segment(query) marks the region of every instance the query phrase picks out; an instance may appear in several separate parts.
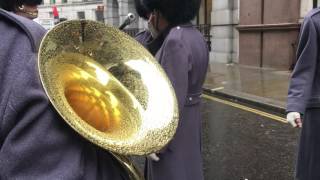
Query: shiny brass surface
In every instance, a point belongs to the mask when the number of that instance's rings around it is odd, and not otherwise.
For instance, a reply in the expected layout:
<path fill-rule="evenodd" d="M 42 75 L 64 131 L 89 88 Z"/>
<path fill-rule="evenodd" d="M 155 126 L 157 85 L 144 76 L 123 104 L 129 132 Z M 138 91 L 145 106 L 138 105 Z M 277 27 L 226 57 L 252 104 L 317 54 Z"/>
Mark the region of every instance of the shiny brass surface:
<path fill-rule="evenodd" d="M 176 130 L 178 123 L 178 111 L 176 99 L 173 88 L 163 70 L 150 53 L 132 38 L 115 28 L 96 22 L 84 20 L 69 21 L 59 24 L 47 33 L 41 44 L 39 54 L 39 71 L 43 86 L 51 102 L 63 118 L 71 127 L 88 140 L 107 150 L 123 155 L 144 155 L 159 151 L 163 147 L 170 141 Z"/>
<path fill-rule="evenodd" d="M 126 171 L 128 173 L 128 177 L 132 180 L 144 180 L 144 176 L 143 175 L 135 166 L 131 161 L 131 160 L 126 157 L 127 156 L 116 154 L 111 152 L 112 155 L 120 162 L 122 166 Z"/>

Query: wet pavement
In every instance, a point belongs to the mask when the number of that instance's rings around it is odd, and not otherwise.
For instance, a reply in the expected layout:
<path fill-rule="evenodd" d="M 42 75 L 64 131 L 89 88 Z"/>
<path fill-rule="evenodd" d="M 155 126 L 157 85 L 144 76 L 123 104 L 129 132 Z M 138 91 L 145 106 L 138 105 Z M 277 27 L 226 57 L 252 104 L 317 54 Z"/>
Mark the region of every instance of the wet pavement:
<path fill-rule="evenodd" d="M 203 144 L 204 176 L 206 180 L 290 180 L 294 179 L 294 173 L 298 142 L 299 130 L 291 128 L 288 124 L 283 123 L 264 116 L 236 108 L 207 98 L 203 98 L 202 114 L 203 128 L 202 140 Z M 264 111 L 284 117 L 286 104 L 288 87 L 290 78 L 290 72 L 286 71 L 237 65 L 228 65 L 220 63 L 211 63 L 204 86 L 205 92 L 213 96 L 238 103 Z M 143 169 L 143 158 L 140 157 L 135 159 L 141 169 Z"/>
<path fill-rule="evenodd" d="M 203 150 L 204 170 L 205 180 L 242 180 L 246 179 L 251 180 L 293 180 L 299 130 L 291 128 L 288 124 L 280 122 L 246 111 L 235 108 L 228 105 L 205 98 L 203 98 L 202 113 L 203 129 L 202 133 Z M 137 158 L 136 161 L 142 171 L 143 168 L 143 158 Z M 187 160 L 186 163 L 192 163 Z"/>
<path fill-rule="evenodd" d="M 204 99 L 202 114 L 203 114 L 203 148 L 204 170 L 206 180 L 240 180 L 244 179 L 253 180 L 293 180 L 299 130 L 290 127 L 286 124 L 255 114 L 232 107 L 212 100 Z"/>
<path fill-rule="evenodd" d="M 257 101 L 263 104 L 268 104 L 284 109 L 286 105 L 288 87 L 289 83 L 290 75 L 290 71 L 279 71 L 279 70 L 263 68 L 240 65 L 235 64 L 231 65 L 227 65 L 223 63 L 211 63 L 207 74 L 207 78 L 204 87 L 205 89 L 210 90 L 218 91 L 225 94 L 231 95 L 231 96 L 244 98 L 253 101 Z"/>

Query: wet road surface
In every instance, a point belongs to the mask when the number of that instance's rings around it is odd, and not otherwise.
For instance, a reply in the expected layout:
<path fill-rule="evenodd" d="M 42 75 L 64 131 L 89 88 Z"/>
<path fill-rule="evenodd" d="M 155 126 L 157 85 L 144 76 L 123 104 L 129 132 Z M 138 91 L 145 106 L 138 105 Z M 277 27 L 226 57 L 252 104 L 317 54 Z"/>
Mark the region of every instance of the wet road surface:
<path fill-rule="evenodd" d="M 294 171 L 297 149 L 299 130 L 292 128 L 287 124 L 283 123 L 283 118 L 276 115 L 261 112 L 254 108 L 231 103 L 222 99 L 217 99 L 205 95 L 203 98 L 202 111 L 203 130 L 202 135 L 204 170 L 205 180 L 292 180 L 294 176 Z M 134 159 L 136 163 L 143 173 L 144 159 L 141 157 Z"/>
<path fill-rule="evenodd" d="M 299 131 L 282 122 L 280 117 L 272 115 L 259 114 L 259 112 L 250 112 L 245 109 L 241 109 L 234 107 L 223 101 L 219 102 L 212 98 L 205 96 L 203 99 L 202 115 L 203 125 L 203 152 L 205 180 L 239 180 L 243 179 L 254 180 L 291 180 L 293 179 Z"/>

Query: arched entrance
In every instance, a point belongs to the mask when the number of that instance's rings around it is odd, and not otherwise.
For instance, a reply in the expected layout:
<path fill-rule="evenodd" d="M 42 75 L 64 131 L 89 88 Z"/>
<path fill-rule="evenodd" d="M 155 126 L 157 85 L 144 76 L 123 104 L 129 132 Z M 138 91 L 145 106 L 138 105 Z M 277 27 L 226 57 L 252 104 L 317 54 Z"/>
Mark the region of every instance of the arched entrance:
<path fill-rule="evenodd" d="M 112 13 L 113 25 L 117 27 L 118 25 L 119 27 L 119 19 L 120 21 L 119 14 L 119 5 L 118 0 L 112 0 Z"/>

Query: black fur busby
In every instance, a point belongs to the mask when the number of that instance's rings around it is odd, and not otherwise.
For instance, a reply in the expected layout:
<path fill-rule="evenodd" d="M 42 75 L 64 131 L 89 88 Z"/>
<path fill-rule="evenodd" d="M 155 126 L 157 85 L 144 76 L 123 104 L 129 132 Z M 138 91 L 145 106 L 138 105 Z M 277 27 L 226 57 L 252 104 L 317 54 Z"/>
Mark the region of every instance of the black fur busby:
<path fill-rule="evenodd" d="M 146 19 L 148 19 L 148 15 L 150 12 L 151 11 L 147 11 L 149 10 L 143 5 L 141 0 L 134 0 L 134 3 L 136 11 L 139 16 L 140 17 Z"/>
<path fill-rule="evenodd" d="M 195 18 L 195 17 L 198 13 L 200 7 L 201 1 L 202 0 L 142 0 L 143 4 L 149 11 L 158 10 L 164 17 L 164 18 L 172 24 L 175 25 L 189 22 L 190 21 Z"/>
<path fill-rule="evenodd" d="M 0 8 L 4 9 L 8 11 L 14 11 L 15 9 L 16 8 L 24 4 L 27 5 L 40 5 L 42 2 L 42 0 L 0 0 Z"/>

